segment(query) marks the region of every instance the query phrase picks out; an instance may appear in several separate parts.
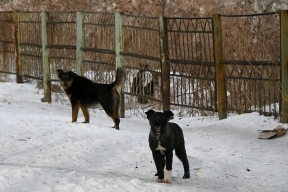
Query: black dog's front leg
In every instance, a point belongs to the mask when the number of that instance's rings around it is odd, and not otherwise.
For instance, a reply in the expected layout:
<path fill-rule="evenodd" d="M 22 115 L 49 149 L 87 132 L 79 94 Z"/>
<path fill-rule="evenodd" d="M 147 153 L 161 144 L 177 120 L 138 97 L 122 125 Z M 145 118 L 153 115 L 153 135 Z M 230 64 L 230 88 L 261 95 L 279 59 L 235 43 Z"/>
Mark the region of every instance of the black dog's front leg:
<path fill-rule="evenodd" d="M 166 156 L 162 155 L 162 161 L 163 167 L 164 169 L 166 162 L 165 157 Z M 158 176 L 158 173 L 156 173 L 155 176 Z"/>
<path fill-rule="evenodd" d="M 164 173 L 164 181 L 162 182 L 166 183 L 170 183 L 171 179 L 172 164 L 173 162 L 173 151 L 167 151 L 165 152 L 166 160 L 166 169 Z"/>
<path fill-rule="evenodd" d="M 164 176 L 163 168 L 164 170 L 163 160 L 164 156 L 158 151 L 153 151 L 152 153 L 155 164 L 157 171 L 157 175 L 158 177 L 157 182 L 163 182 Z"/>

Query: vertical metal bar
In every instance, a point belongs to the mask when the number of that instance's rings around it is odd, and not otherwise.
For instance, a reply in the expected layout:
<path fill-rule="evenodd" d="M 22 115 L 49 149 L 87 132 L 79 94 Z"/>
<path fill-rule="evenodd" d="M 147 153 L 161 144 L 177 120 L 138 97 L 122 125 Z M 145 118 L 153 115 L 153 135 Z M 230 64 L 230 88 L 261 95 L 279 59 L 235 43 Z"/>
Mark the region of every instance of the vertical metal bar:
<path fill-rule="evenodd" d="M 83 66 L 83 51 L 84 41 L 83 24 L 83 12 L 76 11 L 76 31 L 77 35 L 76 46 L 76 71 L 79 75 L 83 76 L 84 75 Z"/>
<path fill-rule="evenodd" d="M 204 61 L 207 61 L 208 56 L 207 55 L 207 50 L 206 46 L 207 46 L 205 35 L 206 34 L 208 33 L 203 33 L 204 32 L 200 33 L 200 37 L 201 35 L 203 40 L 202 43 L 203 41 L 203 46 L 200 47 L 202 47 L 202 53 L 203 51 L 202 59 L 200 60 Z M 202 27 L 202 31 L 205 31 L 206 32 L 206 20 L 202 21 L 203 20 L 200 20 L 200 24 Z M 204 50 L 203 48 L 204 46 L 205 48 Z M 204 23 L 204 24 L 202 23 L 203 21 Z"/>
<path fill-rule="evenodd" d="M 268 101 L 264 104 L 266 105 L 268 103 L 272 103 L 271 100 L 272 102 L 271 95 L 271 82 L 268 82 Z M 267 106 L 270 108 L 267 110 L 272 111 L 272 105 Z M 273 79 L 272 78 L 274 77 L 271 77 L 272 81 Z"/>
<path fill-rule="evenodd" d="M 167 33 L 167 26 L 166 19 L 162 18 L 164 17 L 159 17 L 160 39 L 161 62 L 162 86 L 162 95 L 163 107 L 163 111 L 171 110 L 170 109 L 170 64 L 168 61 L 168 52 Z"/>
<path fill-rule="evenodd" d="M 207 33 L 208 39 L 208 47 L 209 55 L 208 53 L 209 59 L 208 60 L 210 63 L 212 59 L 211 58 L 211 54 L 212 56 L 211 51 L 211 46 L 210 41 L 211 43 L 210 37 L 211 39 L 211 33 L 209 33 L 208 35 Z M 209 21 L 210 21 L 210 20 L 209 19 Z M 211 28 L 210 29 L 211 31 Z"/>
<path fill-rule="evenodd" d="M 247 109 L 247 106 L 249 102 L 247 102 L 248 98 L 251 98 L 252 96 L 251 91 L 249 91 L 249 97 L 244 96 L 244 98 L 242 94 L 242 89 L 239 90 L 241 90 L 241 94 L 240 92 L 239 97 L 241 99 L 237 99 L 240 101 L 244 100 L 244 106 L 242 106 L 240 102 L 239 104 L 238 102 L 238 107 L 236 108 L 241 108 L 242 110 L 242 107 L 244 111 L 245 110 Z M 239 84 L 242 83 L 244 88 L 243 91 L 245 93 L 247 93 L 248 88 L 246 87 L 252 87 L 251 85 L 251 81 L 249 84 L 249 81 L 241 80 L 240 79 Z M 239 89 L 237 90 L 236 91 L 236 87 L 235 85 L 234 92 L 235 93 L 237 93 Z M 238 100 L 236 99 L 235 98 L 234 103 L 237 103 L 236 101 Z M 236 80 L 233 81 L 236 82 Z M 236 83 L 233 84 L 236 85 Z"/>
<path fill-rule="evenodd" d="M 175 43 L 174 43 L 176 38 L 175 36 L 175 32 L 170 32 L 171 35 L 170 42 L 168 45 L 169 46 L 170 44 L 171 50 L 169 57 L 175 59 L 173 58 L 177 58 L 177 49 L 173 48 L 174 46 L 175 48 Z M 170 30 L 171 28 L 169 27 L 172 27 L 174 24 L 174 19 L 168 19 L 170 20 L 166 20 L 166 27 L 168 27 L 168 25 Z M 174 77 L 173 80 L 174 82 Z M 171 22 L 173 23 L 170 23 Z"/>
<path fill-rule="evenodd" d="M 124 49 L 124 31 L 123 27 L 124 23 L 124 13 L 115 13 L 115 51 L 116 69 L 119 68 L 123 68 L 124 60 L 122 53 Z M 124 98 L 124 81 L 123 79 L 122 85 L 116 90 L 119 92 L 120 96 L 120 102 L 118 112 L 120 117 L 123 118 L 125 117 Z"/>
<path fill-rule="evenodd" d="M 190 34 L 191 42 L 191 49 L 190 53 L 191 55 L 190 59 L 193 60 L 194 60 L 195 56 L 195 49 L 196 45 L 195 44 L 195 39 L 194 41 L 195 37 L 195 34 L 191 32 Z M 189 71 L 192 73 L 192 70 Z"/>
<path fill-rule="evenodd" d="M 256 106 L 254 106 L 257 111 L 257 103 L 259 106 L 259 103 L 257 101 L 257 86 L 259 88 L 257 85 L 257 80 L 254 80 L 254 90 L 253 88 L 254 92 L 254 105 Z M 249 106 L 249 109 L 250 111 L 253 105 L 252 99 L 251 97 L 251 102 Z M 254 72 L 254 77 L 256 77 L 255 74 Z"/>
<path fill-rule="evenodd" d="M 15 48 L 15 55 L 16 73 L 16 82 L 19 83 L 23 83 L 22 76 L 22 68 L 21 64 L 20 49 L 20 30 L 19 15 L 19 11 L 14 11 L 14 30 Z"/>
<path fill-rule="evenodd" d="M 227 118 L 227 90 L 225 77 L 226 75 L 226 69 L 225 64 L 220 63 L 223 59 L 222 35 L 221 24 L 221 19 L 220 15 L 214 13 L 213 18 L 213 26 L 214 46 L 214 51 L 215 57 L 214 55 L 215 60 L 216 74 L 216 85 L 217 89 L 218 115 L 220 120 L 223 119 Z"/>
<path fill-rule="evenodd" d="M 51 102 L 51 88 L 50 71 L 49 54 L 48 41 L 48 37 L 47 26 L 48 16 L 47 12 L 41 12 L 42 22 L 41 20 L 42 26 L 42 50 L 43 68 L 43 75 L 44 93 L 44 98 L 41 100 L 44 102 Z"/>
<path fill-rule="evenodd" d="M 288 11 L 281 11 L 280 14 L 280 21 L 281 33 L 280 31 L 281 39 L 281 84 L 282 100 L 281 113 L 280 122 L 283 123 L 288 123 Z"/>

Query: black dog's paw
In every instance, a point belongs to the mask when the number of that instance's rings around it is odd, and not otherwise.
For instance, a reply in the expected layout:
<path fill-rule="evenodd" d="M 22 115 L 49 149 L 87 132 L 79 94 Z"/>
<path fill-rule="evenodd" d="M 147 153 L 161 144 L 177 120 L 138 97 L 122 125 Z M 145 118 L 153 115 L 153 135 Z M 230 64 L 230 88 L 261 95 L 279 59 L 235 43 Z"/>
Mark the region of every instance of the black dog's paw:
<path fill-rule="evenodd" d="M 170 180 L 158 179 L 155 181 L 158 183 L 163 183 L 170 184 L 172 182 Z"/>
<path fill-rule="evenodd" d="M 157 179 L 156 182 L 159 183 L 163 183 L 164 181 L 164 179 Z"/>
<path fill-rule="evenodd" d="M 186 172 L 186 174 L 185 172 L 182 178 L 185 179 L 189 179 L 190 177 L 190 172 Z"/>

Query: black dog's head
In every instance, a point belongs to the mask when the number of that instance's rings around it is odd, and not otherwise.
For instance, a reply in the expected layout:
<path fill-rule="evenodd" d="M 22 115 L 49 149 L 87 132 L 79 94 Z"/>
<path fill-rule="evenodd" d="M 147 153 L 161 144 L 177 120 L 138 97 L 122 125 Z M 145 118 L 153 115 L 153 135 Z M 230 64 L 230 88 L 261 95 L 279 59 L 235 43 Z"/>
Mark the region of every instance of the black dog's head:
<path fill-rule="evenodd" d="M 73 83 L 73 80 L 76 75 L 77 74 L 71 71 L 65 72 L 61 69 L 58 69 L 57 72 L 58 78 L 59 76 L 60 82 L 61 84 L 64 89 L 65 90 L 69 88 Z"/>
<path fill-rule="evenodd" d="M 165 131 L 169 120 L 173 119 L 174 114 L 170 111 L 158 112 L 153 111 L 155 110 L 150 110 L 144 113 L 146 114 L 146 115 L 152 130 L 158 132 L 163 132 Z"/>

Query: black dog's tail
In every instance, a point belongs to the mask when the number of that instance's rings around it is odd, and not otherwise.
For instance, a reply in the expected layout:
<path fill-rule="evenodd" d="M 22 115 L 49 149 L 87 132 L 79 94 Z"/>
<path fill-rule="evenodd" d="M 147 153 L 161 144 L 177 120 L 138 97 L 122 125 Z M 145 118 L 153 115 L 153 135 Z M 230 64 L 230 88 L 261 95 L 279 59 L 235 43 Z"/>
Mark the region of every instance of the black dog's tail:
<path fill-rule="evenodd" d="M 116 73 L 116 78 L 114 82 L 112 83 L 113 87 L 113 89 L 117 89 L 117 87 L 119 87 L 121 85 L 124 78 L 124 72 L 123 68 L 118 67 Z"/>

